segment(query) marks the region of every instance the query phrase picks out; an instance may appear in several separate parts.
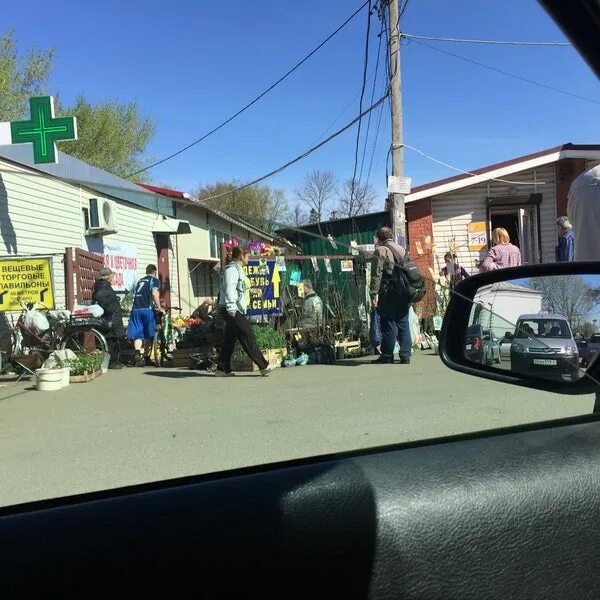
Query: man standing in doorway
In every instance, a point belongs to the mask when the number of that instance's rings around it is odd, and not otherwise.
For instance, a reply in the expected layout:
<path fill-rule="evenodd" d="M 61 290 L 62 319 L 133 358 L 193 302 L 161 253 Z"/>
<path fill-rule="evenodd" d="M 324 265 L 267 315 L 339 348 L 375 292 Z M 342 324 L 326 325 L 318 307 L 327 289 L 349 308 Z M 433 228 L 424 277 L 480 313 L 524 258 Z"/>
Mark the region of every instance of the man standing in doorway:
<path fill-rule="evenodd" d="M 556 258 L 556 262 L 570 262 L 574 261 L 575 247 L 575 238 L 570 221 L 567 216 L 559 217 L 556 222 L 559 241 L 555 249 Z"/>
<path fill-rule="evenodd" d="M 394 241 L 392 229 L 388 227 L 381 227 L 376 235 L 378 245 L 373 255 L 372 276 L 370 290 L 373 307 L 377 308 L 380 314 L 382 335 L 381 354 L 372 364 L 390 364 L 394 362 L 394 350 L 396 341 L 399 342 L 400 350 L 399 355 L 401 364 L 409 364 L 411 355 L 412 347 L 409 325 L 409 302 L 408 289 L 404 298 L 391 284 L 395 265 L 401 265 L 406 255 L 405 249 Z"/>
<path fill-rule="evenodd" d="M 153 339 L 156 326 L 156 320 L 155 311 L 164 313 L 160 305 L 159 282 L 157 275 L 157 267 L 151 264 L 146 267 L 146 276 L 139 280 L 136 287 L 130 320 L 128 327 L 127 334 L 130 339 L 134 340 L 135 356 L 135 366 L 144 366 L 148 357 L 148 342 Z"/>

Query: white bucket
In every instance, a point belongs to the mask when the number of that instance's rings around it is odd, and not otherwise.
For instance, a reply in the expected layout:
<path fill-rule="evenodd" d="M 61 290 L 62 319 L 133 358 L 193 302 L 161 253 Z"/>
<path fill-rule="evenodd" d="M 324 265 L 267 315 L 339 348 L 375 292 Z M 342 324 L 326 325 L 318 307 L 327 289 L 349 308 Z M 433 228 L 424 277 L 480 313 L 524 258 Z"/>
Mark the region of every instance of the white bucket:
<path fill-rule="evenodd" d="M 57 370 L 61 372 L 63 377 L 62 380 L 62 387 L 67 387 L 70 383 L 70 368 L 68 367 L 64 367 L 62 368 Z"/>
<path fill-rule="evenodd" d="M 64 379 L 63 369 L 38 369 L 36 372 L 36 389 L 39 391 L 55 391 L 60 390 L 63 386 L 63 377 Z"/>

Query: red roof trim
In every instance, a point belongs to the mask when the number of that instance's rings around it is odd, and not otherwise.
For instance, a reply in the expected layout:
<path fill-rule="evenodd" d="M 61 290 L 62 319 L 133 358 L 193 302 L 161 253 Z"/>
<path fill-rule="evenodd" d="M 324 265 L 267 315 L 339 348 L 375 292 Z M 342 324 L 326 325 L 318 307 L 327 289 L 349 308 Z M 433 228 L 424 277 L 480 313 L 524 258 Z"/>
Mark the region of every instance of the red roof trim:
<path fill-rule="evenodd" d="M 473 170 L 470 172 L 476 175 L 481 175 L 499 169 L 514 165 L 551 154 L 565 150 L 600 150 L 600 145 L 575 145 L 571 143 L 566 144 L 519 157 Z M 420 192 L 440 186 L 470 178 L 473 176 L 465 173 L 435 181 L 412 188 L 411 194 Z"/>
<path fill-rule="evenodd" d="M 160 187 L 142 183 L 138 183 L 141 187 L 168 197 L 179 199 L 185 199 L 185 193 L 180 191 L 168 188 Z"/>

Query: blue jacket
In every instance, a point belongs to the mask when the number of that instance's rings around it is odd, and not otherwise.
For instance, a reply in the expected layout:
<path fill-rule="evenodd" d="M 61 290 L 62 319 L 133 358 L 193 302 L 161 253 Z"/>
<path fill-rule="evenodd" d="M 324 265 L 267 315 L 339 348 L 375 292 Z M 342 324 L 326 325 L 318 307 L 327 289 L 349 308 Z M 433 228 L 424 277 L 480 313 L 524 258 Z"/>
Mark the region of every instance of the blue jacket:
<path fill-rule="evenodd" d="M 574 261 L 574 252 L 575 240 L 573 231 L 570 228 L 563 236 L 559 237 L 559 242 L 555 249 L 556 262 L 570 262 Z"/>

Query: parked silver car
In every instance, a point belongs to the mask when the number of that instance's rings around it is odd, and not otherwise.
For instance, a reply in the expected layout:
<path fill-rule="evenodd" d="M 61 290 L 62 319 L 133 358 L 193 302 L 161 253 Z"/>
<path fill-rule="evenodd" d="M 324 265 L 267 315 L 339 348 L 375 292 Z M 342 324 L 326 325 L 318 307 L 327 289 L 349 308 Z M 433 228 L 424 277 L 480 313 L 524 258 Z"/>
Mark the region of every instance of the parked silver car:
<path fill-rule="evenodd" d="M 511 346 L 511 371 L 522 373 L 543 372 L 545 377 L 556 377 L 561 378 L 565 374 L 574 379 L 579 377 L 579 352 L 568 321 L 563 315 L 542 312 L 535 314 L 526 314 L 519 317 Z"/>

